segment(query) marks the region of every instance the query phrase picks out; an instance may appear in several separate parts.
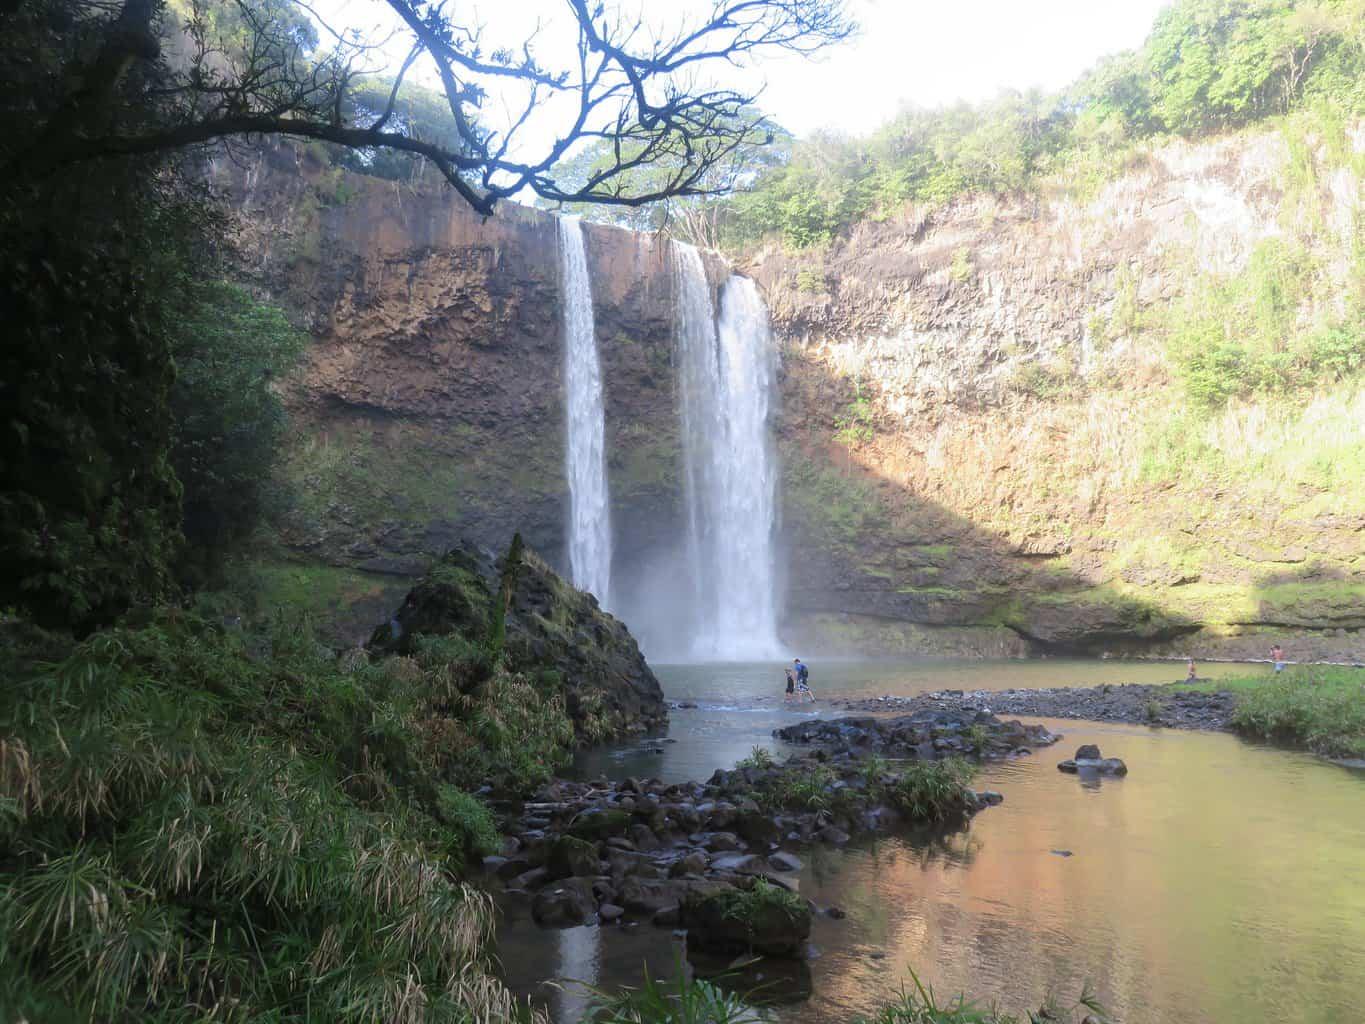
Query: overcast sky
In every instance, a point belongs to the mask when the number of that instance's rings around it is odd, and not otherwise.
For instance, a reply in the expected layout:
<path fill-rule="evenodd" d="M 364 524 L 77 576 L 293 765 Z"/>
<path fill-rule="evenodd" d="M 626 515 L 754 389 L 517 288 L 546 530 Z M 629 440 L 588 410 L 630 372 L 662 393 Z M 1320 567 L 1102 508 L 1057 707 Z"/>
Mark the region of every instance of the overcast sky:
<path fill-rule="evenodd" d="M 825 127 L 861 135 L 874 129 L 904 105 L 935 106 L 959 100 L 986 100 L 1003 89 L 1056 88 L 1068 83 L 1104 55 L 1140 45 L 1164 0 L 850 0 L 849 9 L 861 27 L 856 37 L 812 60 L 787 56 L 766 60 L 735 83 L 747 90 L 760 78 L 768 83 L 760 105 L 799 137 Z M 572 44 L 565 0 L 459 0 L 451 5 L 463 21 L 471 11 L 485 26 L 490 43 L 515 42 L 539 22 L 546 54 L 557 42 Z M 383 0 L 319 0 L 316 7 L 336 23 L 365 28 L 389 20 Z M 644 8 L 653 23 L 673 27 L 688 11 L 711 6 L 705 0 L 608 0 L 608 7 Z"/>

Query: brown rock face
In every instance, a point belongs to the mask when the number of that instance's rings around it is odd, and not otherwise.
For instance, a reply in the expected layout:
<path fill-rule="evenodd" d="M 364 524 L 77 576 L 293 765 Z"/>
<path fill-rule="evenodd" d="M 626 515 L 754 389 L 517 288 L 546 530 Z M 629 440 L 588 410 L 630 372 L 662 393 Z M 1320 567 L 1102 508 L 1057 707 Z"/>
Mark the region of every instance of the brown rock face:
<path fill-rule="evenodd" d="M 1235 272 L 1276 228 L 1278 142 L 1256 139 L 1163 150 L 1093 198 L 973 199 L 865 225 L 819 256 L 768 253 L 748 268 L 764 289 L 783 351 L 778 431 L 783 470 L 781 547 L 787 584 L 785 635 L 805 651 L 1015 656 L 1043 649 L 1264 657 L 1271 641 L 1292 634 L 1294 657 L 1365 658 L 1365 510 L 1358 498 L 1295 478 L 1276 485 L 1252 471 L 1159 479 L 1145 469 L 1181 412 L 1181 395 L 1149 317 L 1188 283 L 1180 256 L 1202 272 Z M 563 569 L 566 499 L 557 237 L 550 215 L 510 205 L 484 221 L 434 182 L 415 188 L 330 169 L 309 147 L 279 146 L 218 174 L 238 199 L 254 275 L 315 337 L 301 374 L 287 386 L 294 434 L 282 473 L 293 499 L 276 526 L 288 557 L 406 582 L 461 536 L 500 551 L 515 530 Z M 585 229 L 603 371 L 616 562 L 613 589 L 626 617 L 675 579 L 684 526 L 676 376 L 673 364 L 673 277 L 664 244 L 653 238 L 589 224 Z M 717 286 L 728 270 L 715 259 L 707 265 Z"/>

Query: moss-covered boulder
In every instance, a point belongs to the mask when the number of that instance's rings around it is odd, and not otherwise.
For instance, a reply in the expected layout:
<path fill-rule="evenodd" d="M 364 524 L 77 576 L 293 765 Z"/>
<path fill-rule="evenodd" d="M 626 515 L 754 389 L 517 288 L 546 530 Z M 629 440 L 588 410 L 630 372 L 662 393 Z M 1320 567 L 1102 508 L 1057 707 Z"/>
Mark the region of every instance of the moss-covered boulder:
<path fill-rule="evenodd" d="M 682 923 L 688 930 L 688 947 L 712 952 L 735 953 L 752 952 L 771 956 L 792 957 L 801 955 L 810 933 L 812 914 L 809 904 L 795 893 L 761 879 L 755 879 L 745 886 L 713 892 L 689 892 L 683 902 L 681 911 Z"/>
<path fill-rule="evenodd" d="M 624 623 L 602 610 L 593 596 L 570 585 L 531 550 L 514 546 L 513 552 L 501 559 L 465 543 L 448 551 L 414 587 L 390 621 L 374 631 L 371 648 L 392 653 L 412 653 L 422 638 L 455 634 L 502 654 L 510 668 L 562 694 L 580 742 L 595 743 L 631 733 L 653 731 L 667 723 L 667 710 L 660 685 Z"/>

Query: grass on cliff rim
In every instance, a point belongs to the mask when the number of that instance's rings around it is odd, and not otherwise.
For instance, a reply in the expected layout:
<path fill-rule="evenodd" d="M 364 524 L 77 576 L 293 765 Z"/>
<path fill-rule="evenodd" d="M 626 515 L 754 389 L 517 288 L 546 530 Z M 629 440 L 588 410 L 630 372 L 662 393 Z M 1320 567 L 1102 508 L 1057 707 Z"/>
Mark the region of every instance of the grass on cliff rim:
<path fill-rule="evenodd" d="M 494 921 L 489 897 L 460 881 L 466 860 L 486 850 L 496 835 L 486 806 L 451 782 L 463 762 L 443 724 L 462 728 L 481 711 L 453 708 L 445 688 L 412 659 L 335 659 L 296 622 L 282 621 L 268 636 L 245 636 L 179 613 L 164 613 L 140 628 L 98 633 L 58 665 L 28 671 L 6 650 L 7 685 L 0 694 L 0 1007 L 29 1020 L 467 1021 L 525 1016 L 492 972 L 483 950 Z M 525 747 L 528 737 L 509 734 L 505 743 Z"/>
<path fill-rule="evenodd" d="M 1206 684 L 1196 684 L 1197 689 L 1234 691 L 1239 697 L 1231 722 L 1240 733 L 1260 739 L 1301 746 L 1330 757 L 1365 757 L 1365 670 L 1348 667 L 1318 666 L 1295 666 L 1277 675 L 1223 678 Z"/>

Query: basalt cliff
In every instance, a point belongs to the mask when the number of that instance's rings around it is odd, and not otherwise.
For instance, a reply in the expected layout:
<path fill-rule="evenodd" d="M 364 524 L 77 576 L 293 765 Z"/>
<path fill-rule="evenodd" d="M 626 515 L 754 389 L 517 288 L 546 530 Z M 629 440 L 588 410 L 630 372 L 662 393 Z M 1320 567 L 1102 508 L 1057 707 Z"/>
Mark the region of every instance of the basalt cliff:
<path fill-rule="evenodd" d="M 1357 486 L 1365 395 L 1349 381 L 1292 402 L 1237 402 L 1182 434 L 1182 398 L 1154 325 L 1198 276 L 1240 273 L 1261 241 L 1282 230 L 1286 199 L 1283 141 L 1268 134 L 1158 149 L 1082 199 L 1073 192 L 967 199 L 866 224 L 818 255 L 766 250 L 739 258 L 767 298 L 781 350 L 781 407 L 774 422 L 783 473 L 780 549 L 784 640 L 819 653 L 1005 656 L 1049 652 L 1258 657 L 1277 638 L 1298 658 L 1365 659 L 1365 499 Z M 510 205 L 484 221 L 444 190 L 366 178 L 332 168 L 310 148 L 284 145 L 216 171 L 241 211 L 250 278 L 314 336 L 302 369 L 285 387 L 293 425 L 273 526 L 258 546 L 256 570 L 268 586 L 307 597 L 358 637 L 382 619 L 437 554 L 461 538 L 500 549 L 516 529 L 554 565 L 563 566 L 566 499 L 557 241 L 551 215 Z M 604 380 L 618 606 L 627 610 L 664 584 L 685 530 L 673 311 L 675 283 L 665 240 L 588 224 L 586 238 Z M 1353 234 L 1361 185 L 1345 170 L 1318 183 L 1324 237 Z M 731 268 L 707 256 L 716 287 Z"/>

